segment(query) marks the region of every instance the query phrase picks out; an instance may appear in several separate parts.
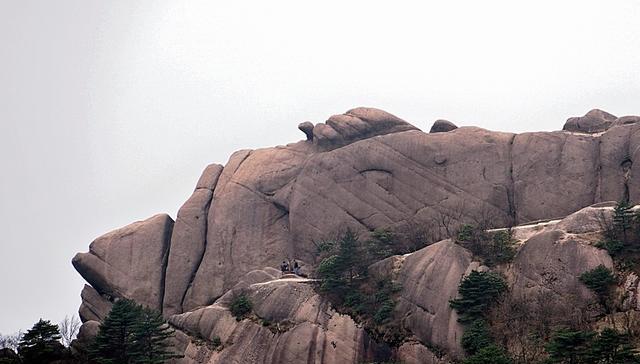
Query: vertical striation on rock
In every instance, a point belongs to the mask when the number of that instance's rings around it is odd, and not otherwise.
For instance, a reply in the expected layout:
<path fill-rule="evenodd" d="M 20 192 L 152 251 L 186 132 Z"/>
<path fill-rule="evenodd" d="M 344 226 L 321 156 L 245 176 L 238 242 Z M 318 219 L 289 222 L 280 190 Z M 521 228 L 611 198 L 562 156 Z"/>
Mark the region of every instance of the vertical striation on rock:
<path fill-rule="evenodd" d="M 206 168 L 197 184 L 196 189 L 192 195 L 178 212 L 171 239 L 171 247 L 166 270 L 165 291 L 163 306 L 163 314 L 167 316 L 183 312 L 182 305 L 185 294 L 199 266 L 206 247 L 207 222 L 208 214 L 216 184 L 223 169 L 221 165 L 212 164 Z"/>

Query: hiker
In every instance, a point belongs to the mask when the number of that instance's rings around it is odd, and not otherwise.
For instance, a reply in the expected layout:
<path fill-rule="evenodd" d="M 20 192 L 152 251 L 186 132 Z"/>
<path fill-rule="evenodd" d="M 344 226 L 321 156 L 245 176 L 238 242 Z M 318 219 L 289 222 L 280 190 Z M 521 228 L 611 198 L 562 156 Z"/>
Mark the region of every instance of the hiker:
<path fill-rule="evenodd" d="M 280 267 L 283 275 L 287 273 L 289 269 L 289 266 L 287 262 L 285 261 L 283 261 Z"/>
<path fill-rule="evenodd" d="M 293 270 L 296 275 L 300 275 L 300 267 L 297 261 L 294 260 Z"/>

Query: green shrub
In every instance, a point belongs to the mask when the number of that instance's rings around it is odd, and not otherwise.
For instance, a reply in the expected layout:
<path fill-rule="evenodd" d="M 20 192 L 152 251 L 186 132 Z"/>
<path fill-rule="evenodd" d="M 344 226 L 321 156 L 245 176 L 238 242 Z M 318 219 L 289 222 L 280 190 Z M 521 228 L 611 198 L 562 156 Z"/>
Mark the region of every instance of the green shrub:
<path fill-rule="evenodd" d="M 546 347 L 550 363 L 587 363 L 591 356 L 590 347 L 595 334 L 591 332 L 567 329 L 560 329 L 554 333 Z"/>
<path fill-rule="evenodd" d="M 379 325 L 380 325 L 387 321 L 391 318 L 393 310 L 395 306 L 395 304 L 392 300 L 388 300 L 383 303 L 382 304 L 376 312 L 373 318 L 375 323 Z"/>
<path fill-rule="evenodd" d="M 490 272 L 484 272 L 472 271 L 468 276 L 464 278 L 460 284 L 458 292 L 461 297 L 450 300 L 450 306 L 458 312 L 459 316 L 459 321 L 463 323 L 470 323 L 478 319 L 484 318 L 489 309 L 491 304 L 495 302 L 508 288 L 507 284 L 503 278 L 498 274 Z"/>
<path fill-rule="evenodd" d="M 230 305 L 230 311 L 237 321 L 240 321 L 250 314 L 252 310 L 252 304 L 246 295 L 242 294 L 243 295 L 236 296 L 232 301 Z"/>
<path fill-rule="evenodd" d="M 502 230 L 493 234 L 491 247 L 492 251 L 489 260 L 490 260 L 489 265 L 506 263 L 512 260 L 515 255 L 515 250 L 513 241 L 511 233 L 509 230 Z"/>
<path fill-rule="evenodd" d="M 481 349 L 492 344 L 493 342 L 487 322 L 484 320 L 479 319 L 474 321 L 465 328 L 461 343 L 464 350 L 470 355 L 476 354 Z"/>
<path fill-rule="evenodd" d="M 465 224 L 460 229 L 456 236 L 456 242 L 469 250 L 475 255 L 483 259 L 484 264 L 491 266 L 498 264 L 506 263 L 512 260 L 516 252 L 510 230 L 501 230 L 494 232 L 487 231 L 473 225 Z"/>
<path fill-rule="evenodd" d="M 610 240 L 609 239 L 602 241 L 598 242 L 595 246 L 598 248 L 606 250 L 612 257 L 614 257 L 618 255 L 622 252 L 624 251 L 624 245 L 621 241 L 617 240 Z"/>
<path fill-rule="evenodd" d="M 616 281 L 615 277 L 610 269 L 602 265 L 599 266 L 589 271 L 582 273 L 579 279 L 590 289 L 604 302 L 608 296 L 612 286 Z"/>
<path fill-rule="evenodd" d="M 367 242 L 367 252 L 372 262 L 376 260 L 380 260 L 389 257 L 395 253 L 394 244 L 395 237 L 393 233 L 386 229 L 376 229 L 370 234 L 370 238 Z"/>
<path fill-rule="evenodd" d="M 631 242 L 635 215 L 632 209 L 634 207 L 625 200 L 621 201 L 614 207 L 613 222 L 614 227 L 619 237 L 625 245 L 629 245 Z"/>
<path fill-rule="evenodd" d="M 605 328 L 595 339 L 591 347 L 591 356 L 601 360 L 597 363 L 618 364 L 624 364 L 639 363 L 639 356 L 635 353 L 629 336 L 618 332 L 616 330 L 609 328 Z"/>
<path fill-rule="evenodd" d="M 505 351 L 501 348 L 496 345 L 492 344 L 481 349 L 475 354 L 468 358 L 463 361 L 463 364 L 512 364 L 513 362 Z"/>
<path fill-rule="evenodd" d="M 212 339 L 212 344 L 214 348 L 217 348 L 221 346 L 222 344 L 221 339 L 217 336 Z"/>
<path fill-rule="evenodd" d="M 469 224 L 465 224 L 460 227 L 460 228 L 457 234 L 457 241 L 463 242 L 467 242 L 472 240 L 472 239 L 475 234 L 476 229 L 473 225 Z"/>

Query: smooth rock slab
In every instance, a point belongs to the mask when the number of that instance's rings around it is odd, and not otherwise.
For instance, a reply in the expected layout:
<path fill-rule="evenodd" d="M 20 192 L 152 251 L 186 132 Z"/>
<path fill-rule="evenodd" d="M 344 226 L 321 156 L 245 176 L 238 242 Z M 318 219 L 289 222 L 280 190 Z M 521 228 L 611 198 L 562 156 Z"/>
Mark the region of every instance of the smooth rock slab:
<path fill-rule="evenodd" d="M 73 258 L 72 262 L 77 271 L 101 294 L 132 299 L 141 304 L 160 311 L 162 307 L 166 261 L 168 256 L 169 243 L 174 221 L 167 214 L 158 214 L 146 220 L 137 222 L 103 235 L 92 242 L 88 253 L 79 253 Z"/>

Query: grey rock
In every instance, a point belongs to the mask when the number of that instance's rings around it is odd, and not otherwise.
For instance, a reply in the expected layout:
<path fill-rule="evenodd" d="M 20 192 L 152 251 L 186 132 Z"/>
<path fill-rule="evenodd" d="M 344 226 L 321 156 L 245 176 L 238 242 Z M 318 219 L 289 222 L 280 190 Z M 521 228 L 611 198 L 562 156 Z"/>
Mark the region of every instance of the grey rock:
<path fill-rule="evenodd" d="M 617 117 L 604 111 L 597 109 L 593 109 L 583 116 L 581 117 L 573 117 L 568 119 L 563 128 L 563 130 L 568 131 L 586 133 L 598 133 L 606 130 L 616 121 Z"/>
<path fill-rule="evenodd" d="M 313 140 L 313 131 L 314 127 L 313 123 L 312 123 L 308 121 L 301 123 L 298 125 L 298 129 L 302 131 L 305 135 L 306 136 L 306 140 L 310 141 Z"/>
<path fill-rule="evenodd" d="M 139 303 L 157 310 L 161 310 L 164 290 L 164 269 L 168 255 L 170 236 L 174 221 L 166 214 L 158 214 L 146 220 L 137 222 L 104 235 L 98 238 L 92 242 L 88 253 L 79 253 L 73 258 L 72 262 L 77 271 L 100 293 L 109 295 L 113 297 L 124 297 L 132 299 Z"/>
<path fill-rule="evenodd" d="M 431 128 L 429 132 L 431 133 L 435 133 L 448 132 L 454 130 L 458 128 L 455 124 L 449 121 L 440 119 L 435 121 Z"/>
<path fill-rule="evenodd" d="M 640 122 L 640 116 L 624 116 L 616 119 L 613 124 L 614 126 L 635 124 Z"/>
<path fill-rule="evenodd" d="M 112 303 L 106 298 L 102 296 L 92 287 L 88 285 L 85 285 L 81 293 L 82 303 L 79 310 L 79 315 L 82 322 L 93 321 L 102 322 L 112 308 Z"/>

